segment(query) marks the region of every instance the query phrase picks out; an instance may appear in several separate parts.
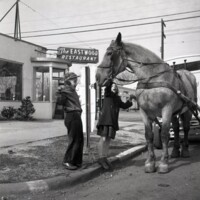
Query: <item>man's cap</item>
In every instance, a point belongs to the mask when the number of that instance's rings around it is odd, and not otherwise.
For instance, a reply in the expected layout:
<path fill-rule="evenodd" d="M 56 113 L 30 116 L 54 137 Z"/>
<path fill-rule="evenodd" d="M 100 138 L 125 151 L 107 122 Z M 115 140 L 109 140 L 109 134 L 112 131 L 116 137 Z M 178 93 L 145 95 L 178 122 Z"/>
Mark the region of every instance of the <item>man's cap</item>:
<path fill-rule="evenodd" d="M 72 72 L 69 73 L 65 74 L 65 80 L 69 80 L 79 78 L 77 77 L 81 77 Z"/>

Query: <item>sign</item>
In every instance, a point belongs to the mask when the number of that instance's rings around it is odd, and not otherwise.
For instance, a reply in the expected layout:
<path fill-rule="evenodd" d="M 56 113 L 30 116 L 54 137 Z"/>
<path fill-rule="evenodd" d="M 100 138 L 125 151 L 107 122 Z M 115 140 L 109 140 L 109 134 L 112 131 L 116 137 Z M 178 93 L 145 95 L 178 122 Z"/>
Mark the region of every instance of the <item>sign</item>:
<path fill-rule="evenodd" d="M 99 59 L 99 54 L 98 50 L 94 49 L 88 49 L 72 48 L 64 47 L 60 47 L 56 50 L 58 51 L 57 57 L 60 58 L 67 60 L 74 63 L 97 63 Z"/>

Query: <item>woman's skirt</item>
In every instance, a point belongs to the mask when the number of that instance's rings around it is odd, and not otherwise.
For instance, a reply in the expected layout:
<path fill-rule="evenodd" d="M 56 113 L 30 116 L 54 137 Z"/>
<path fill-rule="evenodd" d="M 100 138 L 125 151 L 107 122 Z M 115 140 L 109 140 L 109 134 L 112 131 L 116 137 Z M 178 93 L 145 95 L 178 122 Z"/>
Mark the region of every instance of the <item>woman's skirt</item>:
<path fill-rule="evenodd" d="M 97 135 L 104 137 L 110 137 L 111 139 L 115 139 L 116 131 L 112 126 L 106 125 L 102 126 L 104 125 L 99 125 L 97 129 Z"/>

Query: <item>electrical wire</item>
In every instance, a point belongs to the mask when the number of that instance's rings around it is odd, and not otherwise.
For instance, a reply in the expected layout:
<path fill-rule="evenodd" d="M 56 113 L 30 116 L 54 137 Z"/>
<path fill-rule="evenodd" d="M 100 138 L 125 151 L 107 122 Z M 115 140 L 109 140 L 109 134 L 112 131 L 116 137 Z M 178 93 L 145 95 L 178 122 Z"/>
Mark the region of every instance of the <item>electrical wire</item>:
<path fill-rule="evenodd" d="M 151 38 L 151 35 L 155 35 L 157 34 L 159 38 L 160 36 L 160 31 L 154 31 L 156 32 L 143 33 L 131 35 L 128 35 L 124 36 L 124 39 L 133 38 L 137 38 L 143 36 L 150 36 L 146 38 Z M 177 29 L 170 30 L 166 31 L 166 34 L 170 34 L 172 31 L 172 33 L 174 32 L 186 31 L 197 30 L 199 29 L 200 32 L 200 26 L 198 27 L 192 27 Z M 108 37 L 106 38 L 99 38 L 95 39 L 85 40 L 85 42 L 89 42 L 92 43 L 90 42 L 103 41 L 109 41 L 114 38 Z M 57 45 L 61 45 L 66 43 L 61 42 L 63 43 L 57 43 L 45 44 L 45 43 L 42 45 L 53 45 L 51 46 Z M 76 41 L 74 42 L 68 42 L 65 44 L 78 44 L 80 43 Z M 174 33 L 174 34 L 175 35 L 177 33 Z"/>
<path fill-rule="evenodd" d="M 200 10 L 195 10 L 197 11 L 192 11 L 176 13 L 163 15 L 149 17 L 133 19 L 128 20 L 124 20 L 112 22 L 101 23 L 95 24 L 86 25 L 76 26 L 61 28 L 51 29 L 47 29 L 32 31 L 25 31 L 21 33 L 34 33 L 41 32 L 54 31 L 70 29 L 82 28 L 98 26 L 107 25 L 122 23 L 124 23 L 136 21 L 147 20 L 156 18 L 160 18 L 172 16 L 186 14 L 197 12 L 200 12 Z"/>
<path fill-rule="evenodd" d="M 111 27 L 104 28 L 90 29 L 86 30 L 74 31 L 58 33 L 45 34 L 37 35 L 33 35 L 25 36 L 22 38 L 26 38 L 41 37 L 52 36 L 61 35 L 72 34 L 77 33 L 75 34 L 80 33 L 93 32 L 98 31 L 113 30 L 111 29 L 125 28 L 137 26 L 149 25 L 161 23 L 160 21 L 153 21 L 155 22 L 150 22 L 138 24 L 126 25 Z M 165 20 L 165 22 L 171 22 L 173 21 L 184 20 L 198 18 L 200 17 L 200 15 L 196 16 L 188 17 L 181 18 L 178 18 L 169 20 Z"/>
<path fill-rule="evenodd" d="M 34 12 L 38 14 L 43 17 L 43 18 L 56 26 L 57 26 L 57 24 L 42 14 L 27 4 L 20 0 L 20 4 L 21 3 L 28 8 Z"/>
<path fill-rule="evenodd" d="M 33 8 L 27 4 L 20 0 L 20 2 L 28 8 L 32 10 L 33 12 L 37 13 L 47 20 L 53 24 L 57 26 L 58 25 L 51 20 L 39 12 L 37 11 Z M 82 43 L 86 43 L 83 41 L 82 41 L 78 38 L 72 34 L 71 36 L 74 37 L 74 38 Z M 90 49 L 91 47 L 86 44 Z"/>
<path fill-rule="evenodd" d="M 94 45 L 106 44 L 108 42 L 113 38 L 109 38 L 111 39 L 101 40 L 98 39 L 90 41 L 88 39 L 87 43 Z M 156 34 L 158 35 L 147 36 L 145 37 L 136 37 L 136 39 L 133 35 L 133 37 L 128 37 L 129 38 L 134 38 L 135 41 L 137 41 L 156 38 L 160 38 L 160 34 Z M 71 45 L 69 44 L 76 45 L 81 45 L 80 43 L 76 42 L 66 42 L 61 43 L 47 44 L 43 44 L 43 45 L 47 46 L 51 46 L 66 45 L 64 44 Z M 180 34 L 184 35 L 183 34 L 195 33 L 200 32 L 200 29 L 199 31 L 195 31 L 182 33 L 173 33 L 167 36 L 181 35 Z M 124 35 L 124 40 L 125 40 L 128 38 L 125 36 Z M 188 43 L 190 42 L 184 41 Z M 167 44 L 166 42 L 165 44 Z"/>

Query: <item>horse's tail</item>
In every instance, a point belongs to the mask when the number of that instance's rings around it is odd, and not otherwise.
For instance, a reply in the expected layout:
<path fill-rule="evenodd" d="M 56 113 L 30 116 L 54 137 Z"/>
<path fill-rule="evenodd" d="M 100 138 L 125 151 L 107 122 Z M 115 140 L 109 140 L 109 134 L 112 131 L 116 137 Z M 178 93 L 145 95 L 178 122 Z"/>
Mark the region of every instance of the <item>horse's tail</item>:
<path fill-rule="evenodd" d="M 197 83 L 196 78 L 190 71 L 186 70 L 178 70 L 177 73 L 179 74 L 182 81 L 183 86 L 185 93 L 186 96 L 190 98 L 194 101 L 197 102 Z"/>
<path fill-rule="evenodd" d="M 197 82 L 195 77 L 195 80 L 194 90 L 195 94 L 195 99 L 194 99 L 197 104 L 198 97 L 197 99 Z"/>

